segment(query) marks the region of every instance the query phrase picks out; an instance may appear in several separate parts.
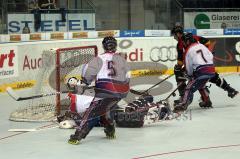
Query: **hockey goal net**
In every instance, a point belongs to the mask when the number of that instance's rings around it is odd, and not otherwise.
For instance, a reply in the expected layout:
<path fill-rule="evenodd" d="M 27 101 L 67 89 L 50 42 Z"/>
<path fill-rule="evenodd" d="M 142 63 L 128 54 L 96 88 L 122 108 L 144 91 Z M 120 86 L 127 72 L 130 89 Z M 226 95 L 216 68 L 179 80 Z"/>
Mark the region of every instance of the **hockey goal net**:
<path fill-rule="evenodd" d="M 66 110 L 69 106 L 69 100 L 66 98 L 68 89 L 66 85 L 68 78 L 72 77 L 81 78 L 81 73 L 83 64 L 89 62 L 93 57 L 97 55 L 97 46 L 85 46 L 81 47 L 60 48 L 48 50 L 43 52 L 42 57 L 42 66 L 36 78 L 36 84 L 32 90 L 31 95 L 39 95 L 54 94 L 52 95 L 48 95 L 40 98 L 36 98 L 25 101 L 19 102 L 25 106 L 20 106 L 20 108 L 11 113 L 9 119 L 13 121 L 50 121 L 55 119 L 56 115 L 59 115 L 62 110 Z"/>

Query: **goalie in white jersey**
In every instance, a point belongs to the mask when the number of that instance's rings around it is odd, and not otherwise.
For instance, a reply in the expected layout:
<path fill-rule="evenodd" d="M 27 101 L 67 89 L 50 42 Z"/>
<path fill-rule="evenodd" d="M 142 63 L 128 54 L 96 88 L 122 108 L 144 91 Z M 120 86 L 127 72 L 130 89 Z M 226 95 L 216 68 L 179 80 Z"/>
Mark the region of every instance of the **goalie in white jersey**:
<path fill-rule="evenodd" d="M 186 49 L 184 57 L 184 61 L 187 75 L 190 79 L 185 89 L 183 99 L 180 103 L 175 106 L 174 111 L 175 112 L 183 111 L 187 109 L 188 105 L 192 102 L 193 98 L 193 94 L 195 91 L 203 89 L 204 93 L 205 91 L 205 95 L 203 98 L 204 102 L 208 102 L 209 100 L 209 95 L 206 88 L 205 89 L 205 84 L 212 78 L 214 77 L 215 73 L 215 68 L 213 62 L 213 55 L 206 46 L 196 41 L 191 33 L 187 33 L 182 36 L 183 43 Z"/>
<path fill-rule="evenodd" d="M 95 97 L 87 110 L 84 112 L 83 117 L 80 123 L 76 129 L 75 134 L 71 135 L 68 143 L 73 144 L 78 144 L 81 139 L 85 138 L 92 128 L 98 123 L 100 118 L 101 125 L 102 123 L 105 128 L 104 131 L 108 138 L 115 138 L 115 128 L 113 123 L 113 119 L 109 115 L 110 110 L 123 98 L 127 96 L 129 89 L 129 80 L 130 78 L 128 74 L 129 72 L 126 60 L 120 54 L 116 53 L 117 42 L 115 38 L 110 36 L 104 38 L 102 42 L 105 52 L 94 58 L 87 64 L 83 70 L 82 77 L 83 75 L 83 82 L 89 84 L 94 80 L 96 84 L 95 89 Z M 102 98 L 102 100 L 95 100 L 95 98 Z"/>

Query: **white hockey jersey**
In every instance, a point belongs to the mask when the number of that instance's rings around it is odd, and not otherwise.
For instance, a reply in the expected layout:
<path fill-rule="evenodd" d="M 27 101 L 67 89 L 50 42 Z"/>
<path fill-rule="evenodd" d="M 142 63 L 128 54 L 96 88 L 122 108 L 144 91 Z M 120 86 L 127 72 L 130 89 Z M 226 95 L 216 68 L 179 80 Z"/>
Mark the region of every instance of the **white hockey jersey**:
<path fill-rule="evenodd" d="M 96 57 L 87 64 L 84 69 L 82 75 L 86 81 L 87 83 L 91 83 L 94 79 L 96 82 L 96 88 L 98 88 L 102 90 L 107 91 L 111 93 L 117 93 L 124 94 L 128 92 L 129 90 L 129 77 L 130 79 L 129 73 L 129 69 L 127 63 L 127 62 L 121 55 L 116 53 L 107 52 L 102 54 L 101 54 L 97 57 Z"/>
<path fill-rule="evenodd" d="M 119 54 L 115 53 L 107 53 L 109 52 L 102 54 L 98 56 L 101 60 L 102 61 L 102 65 L 97 75 L 97 80 L 100 79 L 112 79 L 117 81 L 121 81 L 123 82 L 127 80 L 129 80 L 128 68 L 126 60 Z"/>
<path fill-rule="evenodd" d="M 213 63 L 213 55 L 209 50 L 207 47 L 200 43 L 193 43 L 186 49 L 185 58 L 185 65 L 187 73 L 190 76 L 192 76 L 194 71 L 198 69 L 199 67 L 204 66 L 211 66 L 214 70 Z M 213 69 L 209 69 L 210 71 Z"/>

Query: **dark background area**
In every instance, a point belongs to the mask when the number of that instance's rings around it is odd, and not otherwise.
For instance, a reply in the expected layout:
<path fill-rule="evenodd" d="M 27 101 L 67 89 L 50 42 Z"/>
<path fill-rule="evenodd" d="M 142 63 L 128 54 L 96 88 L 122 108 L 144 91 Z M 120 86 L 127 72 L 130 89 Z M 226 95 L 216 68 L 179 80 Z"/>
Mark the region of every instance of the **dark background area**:
<path fill-rule="evenodd" d="M 240 8 L 240 1 L 238 0 L 177 0 L 182 4 L 183 8 Z"/>

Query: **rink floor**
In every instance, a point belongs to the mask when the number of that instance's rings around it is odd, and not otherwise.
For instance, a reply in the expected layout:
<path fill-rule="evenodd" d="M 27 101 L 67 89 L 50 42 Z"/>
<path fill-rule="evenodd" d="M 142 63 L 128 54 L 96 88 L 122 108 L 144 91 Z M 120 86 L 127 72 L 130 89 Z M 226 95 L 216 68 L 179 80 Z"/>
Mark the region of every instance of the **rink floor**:
<path fill-rule="evenodd" d="M 70 158 L 74 159 L 78 158 L 85 159 L 131 159 L 136 158 L 159 159 L 167 159 L 171 158 L 178 159 L 227 159 L 240 159 L 240 95 L 232 99 L 227 97 L 227 93 L 213 85 L 210 89 L 211 93 L 210 96 L 212 100 L 214 108 L 205 110 L 199 108 L 198 103 L 199 96 L 197 92 L 193 102 L 189 109 L 192 110 L 188 112 L 185 117 L 176 120 L 154 123 L 156 124 L 146 125 L 142 128 L 117 128 L 117 139 L 113 140 L 109 140 L 104 137 L 103 128 L 94 128 L 84 141 L 79 145 L 71 145 L 67 143 L 70 134 L 75 133 L 73 129 L 64 130 L 57 128 L 53 128 L 19 134 L 15 132 L 7 132 L 11 128 L 35 128 L 51 124 L 52 123 L 26 123 L 12 122 L 8 120 L 9 113 L 18 106 L 17 102 L 13 100 L 6 94 L 0 94 L 0 153 L 1 159 L 54 159 L 52 158 L 63 159 Z M 240 77 L 237 73 L 232 75 L 224 75 L 224 77 L 235 89 L 240 90 Z M 156 97 L 160 99 L 166 97 L 169 93 Z M 173 82 L 174 78 L 168 80 Z"/>

